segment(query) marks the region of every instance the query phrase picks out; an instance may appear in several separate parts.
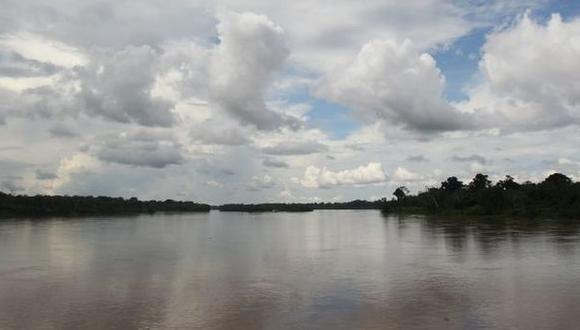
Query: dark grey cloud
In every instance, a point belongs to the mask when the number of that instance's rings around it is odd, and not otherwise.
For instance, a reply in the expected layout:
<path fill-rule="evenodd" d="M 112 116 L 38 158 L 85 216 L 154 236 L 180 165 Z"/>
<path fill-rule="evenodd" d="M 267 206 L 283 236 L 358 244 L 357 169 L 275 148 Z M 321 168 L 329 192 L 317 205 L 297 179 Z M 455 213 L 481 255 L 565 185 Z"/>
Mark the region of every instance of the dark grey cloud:
<path fill-rule="evenodd" d="M 0 147 L 0 151 L 19 150 L 23 148 L 22 147 L 16 146 L 3 146 L 5 147 Z"/>
<path fill-rule="evenodd" d="M 264 160 L 263 160 L 262 164 L 267 167 L 278 168 L 288 168 L 289 166 L 286 162 L 274 159 L 266 159 Z"/>
<path fill-rule="evenodd" d="M 26 89 L 19 94 L 8 90 L 0 90 L 0 94 L 4 100 L 0 107 L 0 118 L 12 116 L 47 119 L 75 118 L 81 113 L 121 123 L 134 123 L 145 126 L 171 126 L 176 122 L 172 111 L 174 103 L 152 95 L 157 76 L 161 53 L 148 46 L 136 47 L 130 46 L 122 50 L 92 50 L 87 65 L 62 70 L 53 84 Z"/>
<path fill-rule="evenodd" d="M 233 170 L 225 169 L 217 169 L 216 172 L 221 174 L 230 176 L 235 175 L 235 172 Z"/>
<path fill-rule="evenodd" d="M 95 145 L 91 146 L 90 151 L 99 159 L 106 162 L 142 167 L 161 168 L 171 165 L 175 165 L 182 164 L 185 160 L 182 154 L 181 147 L 174 139 L 172 135 L 168 133 L 156 131 L 147 131 L 141 130 L 124 134 L 100 137 Z"/>
<path fill-rule="evenodd" d="M 226 145 L 233 146 L 238 146 L 247 144 L 251 141 L 249 137 L 249 132 L 239 127 L 232 125 L 233 126 L 224 125 L 214 120 L 210 120 L 197 126 L 191 131 L 190 136 L 194 142 L 206 144 Z"/>
<path fill-rule="evenodd" d="M 266 174 L 259 176 L 254 176 L 251 180 L 247 187 L 248 191 L 257 191 L 264 190 L 272 188 L 276 186 L 276 181 L 270 175 Z"/>
<path fill-rule="evenodd" d="M 6 124 L 6 118 L 13 113 L 16 107 L 15 106 L 18 101 L 18 95 L 15 93 L 6 89 L 0 87 L 0 98 L 3 102 L 0 102 L 0 125 Z"/>
<path fill-rule="evenodd" d="M 315 141 L 303 142 L 284 141 L 273 146 L 263 148 L 262 150 L 265 154 L 286 156 L 287 155 L 304 155 L 317 153 L 327 151 L 328 147 L 325 145 Z"/>
<path fill-rule="evenodd" d="M 23 191 L 25 189 L 20 185 L 12 180 L 5 180 L 0 183 L 0 190 L 5 192 L 12 193 L 18 193 Z"/>
<path fill-rule="evenodd" d="M 323 31 L 317 36 L 316 40 L 319 46 L 331 49 L 342 49 L 346 46 L 360 46 L 356 43 L 360 43 L 360 35 L 359 33 L 362 27 L 359 25 L 352 25 L 342 26 Z"/>
<path fill-rule="evenodd" d="M 0 159 L 0 174 L 5 174 L 11 172 L 9 173 L 26 168 L 35 165 L 30 163 L 22 161 L 17 160 L 5 159 Z"/>
<path fill-rule="evenodd" d="M 232 170 L 223 168 L 218 168 L 212 167 L 208 164 L 200 168 L 198 171 L 203 174 L 207 175 L 220 177 L 223 176 L 232 176 L 236 174 L 236 172 Z"/>
<path fill-rule="evenodd" d="M 548 166 L 553 170 L 559 171 L 563 173 L 577 173 L 580 169 L 580 162 L 574 158 L 561 157 L 556 159 L 550 159 L 542 160 L 541 163 Z"/>
<path fill-rule="evenodd" d="M 346 144 L 345 147 L 346 148 L 350 150 L 357 151 L 364 151 L 365 149 L 364 147 L 359 144 Z"/>
<path fill-rule="evenodd" d="M 59 71 L 61 68 L 51 63 L 47 63 L 25 58 L 25 57 L 18 53 L 13 51 L 0 50 L 0 76 L 9 77 L 23 77 L 46 76 L 51 75 Z"/>
<path fill-rule="evenodd" d="M 124 147 L 109 144 L 101 148 L 96 154 L 97 157 L 103 161 L 134 166 L 142 167 L 163 168 L 169 165 L 175 165 L 183 163 L 183 158 L 179 151 L 172 147 L 169 147 L 156 144 L 150 144 L 142 146 Z"/>
<path fill-rule="evenodd" d="M 52 137 L 61 138 L 70 138 L 77 137 L 78 133 L 73 129 L 61 123 L 57 123 L 49 128 L 49 132 Z"/>
<path fill-rule="evenodd" d="M 48 86 L 39 87 L 27 89 L 23 91 L 17 104 L 14 107 L 19 111 L 13 111 L 11 115 L 18 116 L 26 116 L 30 118 L 51 119 L 58 119 L 68 117 L 75 117 L 79 111 L 78 105 L 74 96 L 66 95 L 62 94 L 57 88 Z"/>
<path fill-rule="evenodd" d="M 37 180 L 52 180 L 57 178 L 58 177 L 55 173 L 48 171 L 40 169 L 37 169 L 35 172 L 35 176 Z"/>
<path fill-rule="evenodd" d="M 415 155 L 407 157 L 406 161 L 417 162 L 426 162 L 429 160 L 423 155 Z"/>
<path fill-rule="evenodd" d="M 24 30 L 79 47 L 88 48 L 92 47 L 121 49 L 128 45 L 158 45 L 168 39 L 183 39 L 199 35 L 211 36 L 215 34 L 215 19 L 205 10 L 191 1 L 180 0 L 172 1 L 171 5 L 162 0 L 127 1 L 121 2 L 113 0 L 89 1 L 63 0 L 55 0 L 49 2 L 38 0 L 3 2 L 0 17 L 0 32 Z"/>
<path fill-rule="evenodd" d="M 159 52 L 148 46 L 128 47 L 118 52 L 105 52 L 94 55 L 89 66 L 78 70 L 81 83 L 80 102 L 88 114 L 103 117 L 110 120 L 125 123 L 135 123 L 147 126 L 170 126 L 174 124 L 175 119 L 171 110 L 174 106 L 171 102 L 152 96 L 151 92 L 156 79 L 156 68 L 160 56 Z"/>
<path fill-rule="evenodd" d="M 487 163 L 487 161 L 485 157 L 478 155 L 464 156 L 460 156 L 454 155 L 456 156 L 451 157 L 451 160 L 455 162 L 475 162 L 483 165 Z"/>

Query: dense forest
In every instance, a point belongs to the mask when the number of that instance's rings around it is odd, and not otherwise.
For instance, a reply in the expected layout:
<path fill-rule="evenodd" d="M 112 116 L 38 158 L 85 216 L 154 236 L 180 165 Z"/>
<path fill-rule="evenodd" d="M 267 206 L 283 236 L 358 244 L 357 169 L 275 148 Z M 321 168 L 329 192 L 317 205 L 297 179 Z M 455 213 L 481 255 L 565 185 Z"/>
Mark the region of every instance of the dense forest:
<path fill-rule="evenodd" d="M 539 183 L 526 182 L 519 183 L 509 175 L 494 184 L 490 181 L 487 175 L 477 174 L 469 183 L 465 184 L 456 177 L 450 177 L 438 187 L 429 188 L 415 195 L 409 195 L 409 190 L 403 186 L 397 188 L 393 194 L 396 197 L 389 201 L 385 201 L 384 212 L 429 213 L 520 216 L 531 217 L 540 216 L 567 217 L 565 218 L 580 217 L 580 182 L 575 182 L 564 174 L 554 173 Z"/>
<path fill-rule="evenodd" d="M 382 209 L 384 205 L 384 201 L 381 200 L 377 201 L 354 200 L 349 202 L 340 202 L 326 203 L 322 202 L 316 203 L 272 203 L 250 204 L 226 204 L 215 208 L 225 212 L 306 212 L 321 209 Z"/>
<path fill-rule="evenodd" d="M 353 200 L 355 201 L 344 202 L 322 203 L 318 203 L 306 204 L 311 206 L 315 209 L 382 209 L 384 205 L 384 200 L 371 201 L 359 200 Z"/>
<path fill-rule="evenodd" d="M 532 217 L 536 216 L 573 217 L 580 217 L 580 182 L 575 182 L 564 174 L 554 173 L 539 183 L 526 182 L 519 183 L 509 175 L 493 184 L 485 174 L 478 174 L 467 184 L 453 176 L 442 182 L 440 187 L 432 187 L 412 196 L 406 187 L 402 186 L 394 190 L 394 199 L 373 201 L 356 200 L 348 202 L 324 203 L 300 203 L 228 204 L 211 207 L 226 212 L 307 212 L 319 209 L 380 209 L 387 213 L 425 213 L 479 215 L 499 215 Z M 112 214 L 168 212 L 208 212 L 211 206 L 192 202 L 168 200 L 162 201 L 141 201 L 135 198 L 126 199 L 118 197 L 66 196 L 47 196 L 41 195 L 31 196 L 7 194 L 0 192 L 0 215 L 9 216 Z"/>
<path fill-rule="evenodd" d="M 304 204 L 294 204 L 272 203 L 265 203 L 261 204 L 225 204 L 216 208 L 223 212 L 307 212 L 312 211 L 315 209 Z"/>
<path fill-rule="evenodd" d="M 141 201 L 136 198 L 124 199 L 124 198 L 81 196 L 52 196 L 38 195 L 34 196 L 16 195 L 7 194 L 0 192 L 0 215 L 8 216 L 63 215 L 106 214 L 149 213 L 160 212 L 207 212 L 211 209 L 209 205 L 190 202 L 169 200 L 161 201 Z"/>

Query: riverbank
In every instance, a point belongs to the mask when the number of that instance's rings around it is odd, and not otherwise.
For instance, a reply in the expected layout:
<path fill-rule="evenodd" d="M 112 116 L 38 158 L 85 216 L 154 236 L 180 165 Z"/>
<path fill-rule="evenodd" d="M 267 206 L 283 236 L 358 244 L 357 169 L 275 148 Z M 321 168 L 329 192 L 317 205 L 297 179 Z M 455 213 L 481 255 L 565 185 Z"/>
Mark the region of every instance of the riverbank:
<path fill-rule="evenodd" d="M 88 215 L 136 214 L 143 213 L 168 212 L 210 212 L 210 205 L 197 203 L 186 201 L 176 201 L 172 200 L 158 201 L 153 200 L 147 201 L 142 201 L 135 198 L 125 199 L 120 197 L 90 196 L 53 196 L 39 195 L 33 196 L 19 195 L 15 195 L 0 193 L 0 216 L 5 217 L 30 216 L 65 216 Z"/>

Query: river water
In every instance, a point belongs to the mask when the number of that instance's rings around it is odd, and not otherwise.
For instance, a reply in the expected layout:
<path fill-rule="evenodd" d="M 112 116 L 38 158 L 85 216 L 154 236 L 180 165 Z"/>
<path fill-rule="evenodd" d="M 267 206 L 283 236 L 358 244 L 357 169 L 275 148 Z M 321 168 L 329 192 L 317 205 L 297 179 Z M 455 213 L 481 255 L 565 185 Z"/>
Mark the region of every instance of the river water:
<path fill-rule="evenodd" d="M 105 217 L 2 220 L 0 224 L 0 329 L 379 329 L 580 329 L 580 225 L 547 220 L 530 222 L 486 219 L 447 219 L 416 216 L 383 216 L 379 211 L 318 211 L 307 213 L 270 213 L 264 214 L 222 213 L 214 211 L 208 214 L 148 215 L 129 217 Z"/>

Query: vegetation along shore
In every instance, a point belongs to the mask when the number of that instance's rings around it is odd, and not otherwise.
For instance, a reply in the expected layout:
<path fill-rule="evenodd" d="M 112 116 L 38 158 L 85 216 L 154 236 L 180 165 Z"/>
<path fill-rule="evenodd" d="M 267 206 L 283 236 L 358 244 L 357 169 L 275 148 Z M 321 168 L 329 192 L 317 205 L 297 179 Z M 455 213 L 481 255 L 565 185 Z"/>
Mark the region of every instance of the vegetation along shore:
<path fill-rule="evenodd" d="M 503 179 L 493 184 L 485 174 L 477 174 L 469 183 L 465 184 L 456 177 L 450 177 L 441 183 L 440 187 L 432 187 L 411 196 L 408 189 L 403 186 L 397 188 L 393 194 L 395 198 L 385 202 L 383 211 L 389 213 L 424 213 L 470 215 L 497 215 L 527 217 L 539 217 L 580 218 L 580 182 L 575 182 L 564 174 L 556 173 L 549 176 L 539 184 L 528 181 L 519 184 L 513 177 L 508 175 Z"/>
<path fill-rule="evenodd" d="M 225 212 L 307 212 L 320 209 L 372 209 L 381 210 L 386 213 L 403 213 L 461 215 L 498 215 L 528 217 L 538 217 L 580 218 L 580 182 L 575 182 L 564 174 L 554 173 L 538 184 L 528 181 L 519 183 L 509 175 L 493 184 L 485 174 L 478 174 L 467 184 L 453 176 L 443 181 L 439 187 L 429 187 L 413 196 L 405 186 L 397 187 L 391 200 L 385 198 L 374 201 L 356 200 L 348 202 L 320 203 L 271 203 L 249 204 L 225 204 L 216 206 L 188 201 L 141 201 L 136 198 L 77 196 L 52 196 L 40 195 L 32 196 L 8 194 L 0 192 L 0 216 L 31 216 L 117 214 L 165 212 L 208 212 L 213 209 Z"/>

